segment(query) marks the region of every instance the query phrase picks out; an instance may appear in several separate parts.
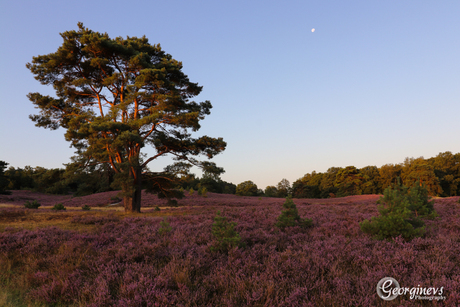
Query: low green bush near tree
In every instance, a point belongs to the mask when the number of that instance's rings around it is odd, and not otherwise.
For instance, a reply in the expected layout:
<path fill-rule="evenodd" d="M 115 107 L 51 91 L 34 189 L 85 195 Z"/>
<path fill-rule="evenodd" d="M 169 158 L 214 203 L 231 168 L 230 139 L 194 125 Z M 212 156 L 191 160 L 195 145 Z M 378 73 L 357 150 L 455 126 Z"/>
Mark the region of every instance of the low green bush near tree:
<path fill-rule="evenodd" d="M 35 200 L 32 202 L 26 201 L 25 205 L 24 203 L 25 208 L 32 209 L 37 209 L 42 205 L 36 200 Z"/>
<path fill-rule="evenodd" d="M 410 188 L 398 183 L 392 185 L 385 189 L 384 194 L 377 203 L 379 204 L 378 210 L 380 215 L 369 220 L 365 220 L 360 223 L 361 230 L 366 233 L 371 235 L 380 240 L 387 239 L 391 239 L 400 236 L 407 240 L 423 236 L 425 232 L 425 224 L 422 218 L 435 218 L 437 214 L 433 207 L 434 201 L 430 201 L 426 187 L 424 185 L 416 184 Z"/>
<path fill-rule="evenodd" d="M 57 211 L 66 210 L 65 206 L 61 203 L 59 203 L 55 205 L 53 205 L 55 206 L 51 209 Z"/>

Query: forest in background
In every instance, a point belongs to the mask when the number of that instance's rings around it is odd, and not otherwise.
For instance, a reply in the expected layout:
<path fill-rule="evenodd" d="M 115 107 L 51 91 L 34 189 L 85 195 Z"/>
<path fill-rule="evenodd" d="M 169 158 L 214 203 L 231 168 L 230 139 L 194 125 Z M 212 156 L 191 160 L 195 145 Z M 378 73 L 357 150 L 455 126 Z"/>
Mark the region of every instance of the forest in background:
<path fill-rule="evenodd" d="M 292 190 L 293 197 L 302 198 L 325 198 L 333 196 L 339 197 L 352 195 L 373 194 L 382 194 L 385 188 L 396 182 L 400 178 L 401 183 L 407 186 L 411 186 L 416 183 L 425 185 L 430 195 L 444 197 L 455 196 L 460 195 L 460 153 L 453 154 L 448 151 L 428 159 L 421 158 L 406 158 L 404 162 L 399 164 L 385 164 L 379 168 L 375 166 L 367 166 L 359 169 L 353 166 L 349 166 L 344 168 L 332 167 L 328 169 L 326 173 L 320 173 L 312 172 L 307 174 L 293 183 Z"/>
<path fill-rule="evenodd" d="M 429 159 L 419 158 L 406 158 L 404 162 L 399 164 L 386 164 L 380 167 L 372 166 L 357 168 L 353 166 L 341 167 L 332 167 L 323 173 L 314 171 L 297 180 L 291 185 L 286 179 L 282 179 L 276 186 L 268 186 L 263 190 L 250 180 L 241 183 L 237 185 L 221 180 L 219 175 L 211 172 L 205 172 L 201 178 L 188 171 L 172 172 L 169 168 L 169 174 L 175 181 L 176 188 L 183 190 L 191 190 L 200 191 L 204 189 L 208 192 L 249 196 L 284 197 L 291 195 L 295 198 L 325 198 L 369 194 L 382 194 L 384 189 L 400 179 L 401 183 L 408 186 L 418 183 L 425 185 L 430 195 L 444 197 L 460 195 L 460 153 L 453 154 L 449 150 Z M 42 167 L 8 168 L 6 162 L 0 161 L 0 191 L 27 189 L 52 194 L 67 194 L 71 193 L 76 196 L 80 196 L 120 189 L 114 180 L 114 172 L 108 165 L 102 164 L 82 168 L 79 163 L 75 162 L 66 165 L 66 169 L 47 169 Z"/>

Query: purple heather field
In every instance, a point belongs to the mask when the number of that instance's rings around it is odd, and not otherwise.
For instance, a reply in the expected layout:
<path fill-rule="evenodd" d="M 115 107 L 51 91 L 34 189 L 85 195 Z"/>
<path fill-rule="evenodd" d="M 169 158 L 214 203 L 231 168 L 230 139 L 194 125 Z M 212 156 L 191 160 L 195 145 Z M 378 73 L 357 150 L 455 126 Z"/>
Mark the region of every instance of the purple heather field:
<path fill-rule="evenodd" d="M 166 208 L 166 201 L 144 193 L 142 214 L 126 215 L 116 210 L 96 211 L 118 193 L 110 192 L 76 198 L 69 196 L 53 196 L 23 191 L 14 191 L 12 195 L 0 196 L 0 204 L 11 204 L 0 208 L 0 268 L 0 282 L 13 287 L 23 286 L 26 301 L 53 306 L 400 306 L 460 306 L 460 210 L 459 197 L 437 198 L 434 205 L 439 217 L 433 220 L 426 220 L 426 235 L 408 242 L 398 237 L 393 241 L 377 241 L 360 231 L 359 222 L 377 215 L 377 194 L 330 199 L 293 199 L 301 217 L 313 219 L 314 227 L 305 230 L 295 226 L 280 232 L 274 225 L 281 212 L 284 199 L 274 198 L 243 197 L 208 193 L 208 197 L 186 194 L 177 208 Z M 387 276 L 395 278 L 402 287 L 443 287 L 444 300 L 415 300 L 402 294 L 392 301 L 385 301 L 377 296 L 376 287 L 380 279 Z M 234 248 L 227 253 L 211 251 L 211 247 L 215 242 L 211 229 L 218 209 L 231 222 L 236 222 L 236 229 L 246 247 Z M 11 221 L 22 221 L 39 214 L 62 216 L 72 228 L 56 226 L 28 227 Z M 64 212 L 52 212 L 49 208 L 23 209 L 24 200 L 38 199 L 43 207 L 61 203 L 69 209 Z M 171 227 L 170 231 L 158 232 L 165 215 Z M 81 211 L 83 204 L 92 207 L 90 211 Z M 154 211 L 154 206 L 159 206 L 162 210 Z"/>

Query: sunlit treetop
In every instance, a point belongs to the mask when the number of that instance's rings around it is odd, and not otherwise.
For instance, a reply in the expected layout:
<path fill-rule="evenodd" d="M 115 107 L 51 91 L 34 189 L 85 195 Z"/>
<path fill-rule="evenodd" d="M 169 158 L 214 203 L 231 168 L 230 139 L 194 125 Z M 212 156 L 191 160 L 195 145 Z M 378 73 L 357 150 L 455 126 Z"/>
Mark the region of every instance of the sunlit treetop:
<path fill-rule="evenodd" d="M 86 28 L 79 22 L 77 31 L 69 31 L 62 33 L 63 43 L 56 52 L 35 57 L 26 66 L 43 85 L 52 85 L 56 93 L 56 97 L 46 96 L 36 93 L 31 93 L 27 96 L 40 111 L 38 115 L 29 116 L 38 126 L 51 129 L 66 128 L 65 138 L 77 149 L 78 153 L 88 159 L 102 163 L 109 163 L 117 173 L 126 175 L 140 185 L 141 173 L 152 160 L 167 154 L 172 154 L 179 160 L 185 160 L 200 165 L 193 157 L 203 154 L 210 158 L 224 150 L 226 145 L 222 138 L 213 138 L 206 136 L 192 139 L 191 132 L 199 130 L 201 120 L 210 113 L 212 106 L 208 100 L 200 103 L 189 100 L 201 93 L 202 87 L 190 81 L 182 70 L 182 64 L 163 51 L 159 45 L 151 45 L 146 37 L 110 38 L 107 33 L 102 34 Z M 154 155 L 141 159 L 141 148 L 147 145 L 152 146 L 157 151 Z"/>

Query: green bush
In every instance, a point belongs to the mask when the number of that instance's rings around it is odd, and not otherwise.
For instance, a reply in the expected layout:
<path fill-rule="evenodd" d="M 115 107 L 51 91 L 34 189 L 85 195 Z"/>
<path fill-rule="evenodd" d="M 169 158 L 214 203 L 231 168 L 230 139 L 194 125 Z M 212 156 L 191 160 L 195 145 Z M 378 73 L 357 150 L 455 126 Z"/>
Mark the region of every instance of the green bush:
<path fill-rule="evenodd" d="M 192 188 L 190 188 L 189 193 L 189 195 L 193 195 L 194 193 L 194 189 Z"/>
<path fill-rule="evenodd" d="M 380 216 L 376 217 L 372 217 L 371 221 L 365 220 L 360 223 L 361 230 L 365 233 L 373 235 L 377 240 L 391 239 L 401 235 L 405 240 L 410 240 L 413 238 L 422 236 L 425 232 L 424 222 L 419 219 L 417 220 L 411 220 L 411 211 L 403 207 L 385 213 L 385 208 L 379 207 Z"/>
<path fill-rule="evenodd" d="M 372 235 L 377 239 L 381 240 L 385 239 L 389 240 L 398 236 L 402 236 L 405 240 L 410 240 L 424 235 L 425 231 L 424 223 L 422 218 L 433 218 L 437 216 L 433 206 L 434 201 L 429 201 L 428 193 L 425 186 L 415 185 L 410 188 L 399 184 L 394 184 L 385 189 L 384 194 L 377 202 L 379 205 L 378 210 L 380 215 L 369 220 L 365 220 L 360 223 L 361 230 L 366 233 Z"/>
<path fill-rule="evenodd" d="M 313 224 L 311 219 L 303 219 L 299 216 L 298 211 L 291 197 L 287 197 L 283 205 L 284 209 L 278 218 L 275 226 L 283 230 L 287 227 L 300 226 L 298 227 L 306 228 L 311 227 Z"/>
<path fill-rule="evenodd" d="M 24 203 L 25 208 L 32 209 L 37 209 L 42 205 L 36 200 L 35 199 L 32 203 L 28 201 L 26 201 L 25 205 Z"/>
<path fill-rule="evenodd" d="M 166 216 L 161 223 L 160 221 L 160 228 L 158 229 L 158 233 L 161 235 L 165 235 L 167 233 L 171 232 L 172 228 L 167 220 Z"/>
<path fill-rule="evenodd" d="M 235 229 L 236 223 L 234 222 L 229 223 L 226 217 L 221 216 L 221 212 L 219 210 L 214 218 L 214 222 L 212 226 L 212 235 L 215 237 L 216 241 L 212 247 L 211 246 L 211 251 L 216 251 L 227 252 L 231 249 L 235 247 L 243 247 L 244 245 L 241 241 L 240 235 Z"/>
<path fill-rule="evenodd" d="M 155 211 L 160 211 L 160 209 L 157 205 L 154 210 Z"/>
<path fill-rule="evenodd" d="M 87 205 L 83 205 L 85 206 L 82 206 L 82 210 L 87 211 L 91 210 L 91 207 Z"/>
<path fill-rule="evenodd" d="M 200 195 L 205 198 L 207 198 L 207 189 L 206 187 L 202 187 L 201 189 L 201 193 Z"/>
<path fill-rule="evenodd" d="M 59 203 L 55 205 L 52 209 L 53 210 L 58 211 L 62 210 L 66 210 L 66 209 L 62 203 Z"/>

